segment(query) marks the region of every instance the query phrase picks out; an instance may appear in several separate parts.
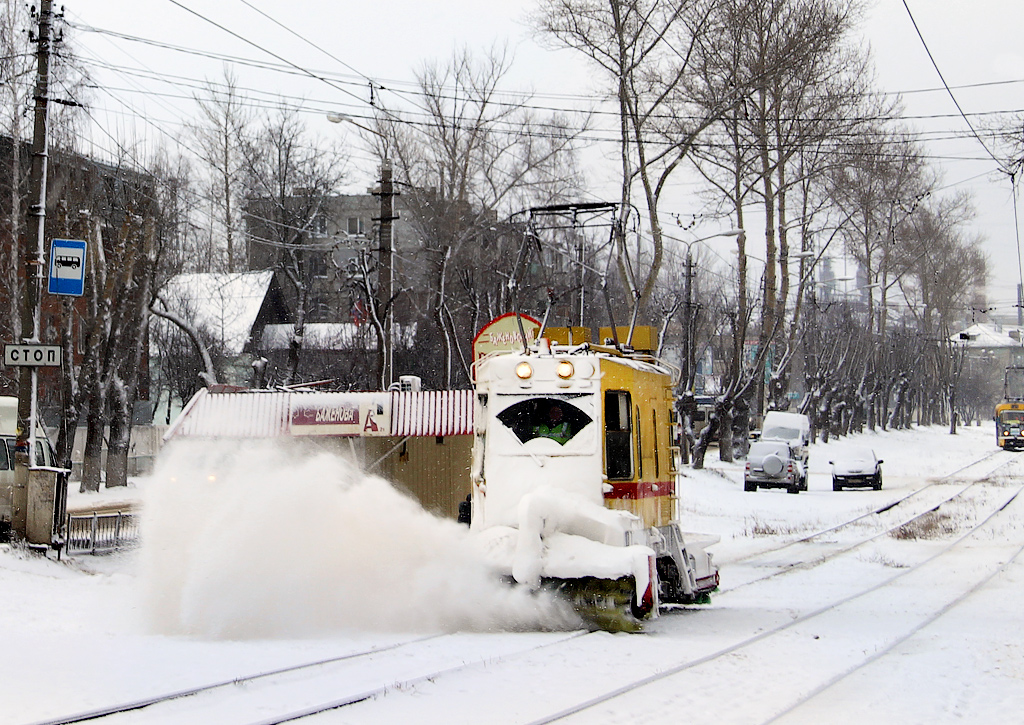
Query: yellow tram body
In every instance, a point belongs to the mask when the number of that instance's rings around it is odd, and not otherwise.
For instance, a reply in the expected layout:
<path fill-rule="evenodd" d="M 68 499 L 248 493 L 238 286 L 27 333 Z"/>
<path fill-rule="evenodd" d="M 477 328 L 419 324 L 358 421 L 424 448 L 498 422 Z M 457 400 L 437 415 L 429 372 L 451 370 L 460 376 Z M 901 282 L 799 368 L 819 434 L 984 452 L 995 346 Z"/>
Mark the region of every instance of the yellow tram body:
<path fill-rule="evenodd" d="M 627 511 L 637 516 L 649 527 L 665 526 L 674 518 L 678 448 L 673 443 L 674 400 L 672 375 L 666 368 L 648 363 L 639 364 L 633 359 L 616 357 L 614 348 L 603 350 L 595 345 L 595 352 L 604 352 L 598 363 L 604 426 L 603 462 L 605 503 L 609 508 Z M 627 460 L 616 438 L 628 438 L 629 455 Z M 621 424 L 616 426 L 616 416 Z"/>
<path fill-rule="evenodd" d="M 996 432 L 997 445 L 1002 448 L 1008 450 L 1020 448 L 1024 448 L 1024 402 L 1011 402 L 1005 401 L 996 405 L 995 410 Z"/>

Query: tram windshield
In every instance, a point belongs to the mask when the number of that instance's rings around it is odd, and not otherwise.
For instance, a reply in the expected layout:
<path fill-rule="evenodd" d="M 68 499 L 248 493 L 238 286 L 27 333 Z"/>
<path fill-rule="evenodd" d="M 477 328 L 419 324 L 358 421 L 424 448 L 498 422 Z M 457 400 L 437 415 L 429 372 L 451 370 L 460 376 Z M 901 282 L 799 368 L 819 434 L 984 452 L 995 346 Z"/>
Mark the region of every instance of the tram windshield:
<path fill-rule="evenodd" d="M 1002 411 L 999 416 L 999 421 L 1005 425 L 1014 425 L 1018 426 L 1024 423 L 1024 410 L 1009 410 L 1007 411 Z"/>
<path fill-rule="evenodd" d="M 592 417 L 568 400 L 542 397 L 526 399 L 514 404 L 497 414 L 498 420 L 512 431 L 519 440 L 524 444 L 536 438 L 549 438 L 563 446 L 593 421 Z"/>

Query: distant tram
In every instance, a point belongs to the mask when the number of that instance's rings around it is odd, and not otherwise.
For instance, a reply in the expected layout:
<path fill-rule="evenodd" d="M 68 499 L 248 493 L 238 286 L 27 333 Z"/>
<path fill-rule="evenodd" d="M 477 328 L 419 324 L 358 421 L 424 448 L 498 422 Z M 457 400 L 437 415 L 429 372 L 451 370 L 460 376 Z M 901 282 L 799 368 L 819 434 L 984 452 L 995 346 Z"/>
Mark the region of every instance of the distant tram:
<path fill-rule="evenodd" d="M 1005 375 L 1003 400 L 995 406 L 996 433 L 997 445 L 1006 450 L 1012 450 L 1024 448 L 1024 367 L 1007 367 Z"/>

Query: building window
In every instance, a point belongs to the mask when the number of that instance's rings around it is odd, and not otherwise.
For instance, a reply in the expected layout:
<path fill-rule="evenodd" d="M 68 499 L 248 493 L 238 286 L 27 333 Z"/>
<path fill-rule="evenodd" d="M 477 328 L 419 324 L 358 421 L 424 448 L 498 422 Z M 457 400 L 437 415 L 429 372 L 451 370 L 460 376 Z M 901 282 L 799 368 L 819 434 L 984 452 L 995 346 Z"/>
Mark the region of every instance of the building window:
<path fill-rule="evenodd" d="M 327 232 L 327 220 L 325 216 L 321 215 L 316 215 L 312 221 L 312 227 L 314 236 L 321 237 L 326 236 Z"/>
<path fill-rule="evenodd" d="M 328 275 L 328 268 L 326 256 L 325 254 L 316 252 L 310 252 L 309 263 L 314 277 L 321 278 L 326 278 Z"/>
<path fill-rule="evenodd" d="M 364 223 L 362 218 L 354 217 L 349 217 L 347 223 L 348 228 L 346 232 L 350 235 L 360 235 L 364 234 Z"/>

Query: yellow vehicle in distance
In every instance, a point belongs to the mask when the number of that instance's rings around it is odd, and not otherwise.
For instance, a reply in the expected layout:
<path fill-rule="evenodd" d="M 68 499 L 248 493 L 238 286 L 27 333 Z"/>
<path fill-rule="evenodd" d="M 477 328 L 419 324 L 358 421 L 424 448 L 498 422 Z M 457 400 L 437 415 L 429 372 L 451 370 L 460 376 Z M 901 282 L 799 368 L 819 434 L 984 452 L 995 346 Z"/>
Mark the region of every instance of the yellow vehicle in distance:
<path fill-rule="evenodd" d="M 1005 371 L 1003 400 L 995 406 L 995 416 L 997 445 L 1006 450 L 1011 450 L 1024 448 L 1024 367 L 1008 367 Z"/>

